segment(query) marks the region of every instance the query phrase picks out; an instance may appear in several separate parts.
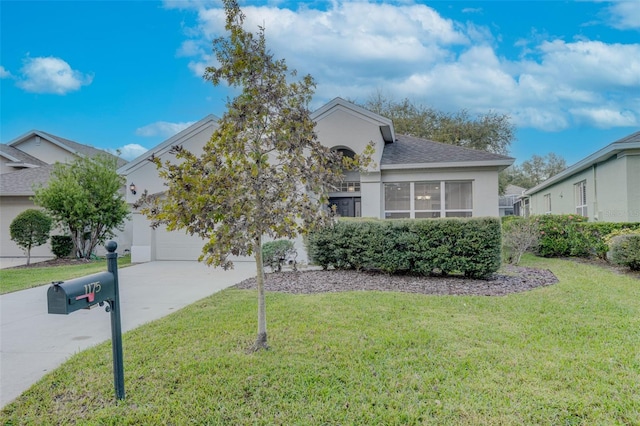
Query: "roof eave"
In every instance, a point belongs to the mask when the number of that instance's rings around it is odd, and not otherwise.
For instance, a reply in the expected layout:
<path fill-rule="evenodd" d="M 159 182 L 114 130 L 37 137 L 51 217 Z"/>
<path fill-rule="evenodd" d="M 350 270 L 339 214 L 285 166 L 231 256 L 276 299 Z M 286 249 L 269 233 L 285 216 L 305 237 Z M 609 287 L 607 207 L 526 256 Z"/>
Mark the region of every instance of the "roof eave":
<path fill-rule="evenodd" d="M 502 159 L 500 160 L 470 161 L 452 162 L 416 163 L 394 164 L 381 164 L 380 169 L 383 170 L 396 170 L 419 169 L 431 169 L 454 168 L 481 167 L 497 167 L 501 170 L 513 164 L 514 159 Z"/>
<path fill-rule="evenodd" d="M 628 142 L 624 143 L 612 143 L 561 172 L 536 186 L 525 191 L 524 195 L 529 196 L 534 194 L 548 187 L 590 167 L 614 155 L 627 150 L 640 149 L 640 142 Z"/>

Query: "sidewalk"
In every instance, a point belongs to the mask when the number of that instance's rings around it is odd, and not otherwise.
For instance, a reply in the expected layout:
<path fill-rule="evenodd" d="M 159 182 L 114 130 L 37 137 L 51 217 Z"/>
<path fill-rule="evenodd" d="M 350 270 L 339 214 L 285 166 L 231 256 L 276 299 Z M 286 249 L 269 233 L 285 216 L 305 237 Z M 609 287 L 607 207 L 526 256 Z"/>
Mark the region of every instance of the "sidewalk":
<path fill-rule="evenodd" d="M 62 364 L 72 355 L 111 338 L 110 317 L 103 308 L 77 311 L 69 315 L 51 315 L 47 313 L 47 285 L 0 296 L 0 406 L 4 407 L 47 373 Z M 157 261 L 119 269 L 119 280 L 122 326 L 124 332 L 164 316 L 205 297 L 255 275 L 255 262 L 234 262 L 235 269 L 227 271 L 217 268 L 211 268 L 197 262 Z"/>

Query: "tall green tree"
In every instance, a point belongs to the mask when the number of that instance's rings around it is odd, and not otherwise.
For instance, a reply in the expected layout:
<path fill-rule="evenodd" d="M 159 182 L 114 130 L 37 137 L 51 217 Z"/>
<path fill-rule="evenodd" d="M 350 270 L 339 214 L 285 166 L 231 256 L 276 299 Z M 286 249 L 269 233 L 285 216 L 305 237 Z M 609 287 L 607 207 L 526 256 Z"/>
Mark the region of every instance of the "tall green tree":
<path fill-rule="evenodd" d="M 284 60 L 275 60 L 266 47 L 264 30 L 261 26 L 255 35 L 242 28 L 244 16 L 235 0 L 224 0 L 228 36 L 215 39 L 212 46 L 219 65 L 207 68 L 204 78 L 216 85 L 224 81 L 241 92 L 227 103 L 227 110 L 218 123 L 219 127 L 205 146 L 201 155 L 197 155 L 180 146 L 171 148 L 179 162 L 154 160 L 159 170 L 159 175 L 167 181 L 168 189 L 161 198 L 143 194 L 138 204 L 155 226 L 166 224 L 168 230 L 185 229 L 190 235 L 197 235 L 206 240 L 200 260 L 214 266 L 232 267 L 229 255 L 254 256 L 256 263 L 258 298 L 258 331 L 253 350 L 268 349 L 263 263 L 261 245 L 265 237 L 290 239 L 326 223 L 329 219 L 328 211 L 322 208 L 328 201 L 328 189 L 339 182 L 343 163 L 349 161 L 320 144 L 316 137 L 308 106 L 315 86 L 314 80 L 308 75 L 297 81 L 295 71 L 289 71 Z"/>
<path fill-rule="evenodd" d="M 541 183 L 566 169 L 567 165 L 565 159 L 557 154 L 553 153 L 549 153 L 544 156 L 534 154 L 531 158 L 523 162 L 519 165 L 514 165 L 501 172 L 500 178 L 501 186 L 512 184 L 528 189 L 533 187 Z"/>
<path fill-rule="evenodd" d="M 122 228 L 130 212 L 122 191 L 125 179 L 117 174 L 117 161 L 116 157 L 105 154 L 92 157 L 82 157 L 69 164 L 56 163 L 47 186 L 36 187 L 34 202 L 45 209 L 53 219 L 67 231 L 73 240 L 76 256 L 80 258 L 89 258 L 97 245 L 114 236 L 114 231 Z"/>
<path fill-rule="evenodd" d="M 48 240 L 51 230 L 53 221 L 52 218 L 40 210 L 34 209 L 27 209 L 14 218 L 10 225 L 10 238 L 20 247 L 24 249 L 27 255 L 27 265 L 30 265 L 30 252 L 32 248 L 42 245 Z"/>
<path fill-rule="evenodd" d="M 470 115 L 468 111 L 463 109 L 453 113 L 443 112 L 430 107 L 416 104 L 408 99 L 397 101 L 386 97 L 379 92 L 367 100 L 362 106 L 369 110 L 392 120 L 396 131 L 401 134 L 428 139 L 453 145 L 507 155 L 511 144 L 515 137 L 515 129 L 508 114 L 501 114 L 494 112 L 489 112 L 475 116 Z"/>

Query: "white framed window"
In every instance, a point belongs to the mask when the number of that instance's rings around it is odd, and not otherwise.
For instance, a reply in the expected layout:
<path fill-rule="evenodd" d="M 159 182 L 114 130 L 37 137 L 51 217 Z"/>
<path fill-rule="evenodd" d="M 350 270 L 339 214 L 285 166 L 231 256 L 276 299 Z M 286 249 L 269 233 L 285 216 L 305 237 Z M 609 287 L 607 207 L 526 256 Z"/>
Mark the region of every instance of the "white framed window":
<path fill-rule="evenodd" d="M 384 183 L 385 218 L 427 218 L 450 217 L 471 217 L 473 213 L 472 181 L 427 181 L 425 182 Z"/>
<path fill-rule="evenodd" d="M 586 180 L 574 184 L 575 190 L 576 214 L 586 217 L 588 215 L 587 206 L 586 181 Z"/>
<path fill-rule="evenodd" d="M 361 185 L 359 181 L 344 181 L 340 183 L 336 189 L 336 192 L 360 192 L 361 190 Z"/>
<path fill-rule="evenodd" d="M 550 194 L 546 194 L 543 196 L 544 208 L 545 214 L 551 214 L 551 194 L 549 193 Z"/>

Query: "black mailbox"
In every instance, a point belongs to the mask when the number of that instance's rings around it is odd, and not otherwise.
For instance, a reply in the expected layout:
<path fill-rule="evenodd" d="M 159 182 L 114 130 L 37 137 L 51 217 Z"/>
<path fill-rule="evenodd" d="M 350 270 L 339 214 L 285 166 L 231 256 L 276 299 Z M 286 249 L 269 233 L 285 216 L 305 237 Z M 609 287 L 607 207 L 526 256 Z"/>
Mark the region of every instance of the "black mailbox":
<path fill-rule="evenodd" d="M 103 272 L 63 282 L 54 282 L 47 291 L 48 309 L 48 314 L 67 314 L 82 309 L 89 308 L 103 302 L 114 299 L 115 295 L 114 275 L 110 272 Z"/>

